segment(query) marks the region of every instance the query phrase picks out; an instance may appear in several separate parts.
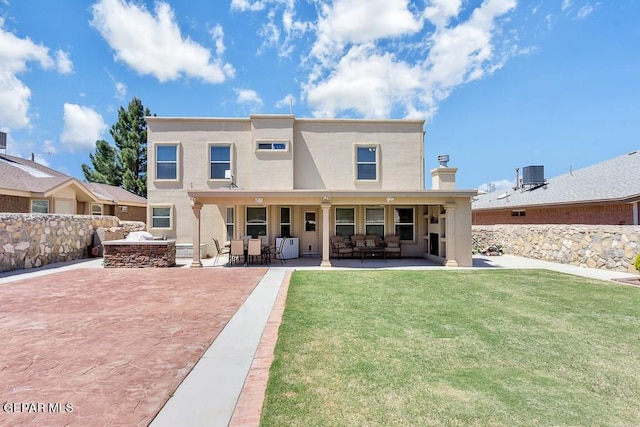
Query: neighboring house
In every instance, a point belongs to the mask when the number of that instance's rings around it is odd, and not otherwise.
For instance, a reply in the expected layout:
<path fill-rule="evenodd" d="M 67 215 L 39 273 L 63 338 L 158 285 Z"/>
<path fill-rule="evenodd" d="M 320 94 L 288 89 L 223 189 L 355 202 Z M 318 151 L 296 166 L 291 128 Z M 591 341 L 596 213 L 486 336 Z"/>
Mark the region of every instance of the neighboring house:
<path fill-rule="evenodd" d="M 225 241 L 247 235 L 263 237 L 273 244 L 276 237 L 296 236 L 299 240 L 299 255 L 322 255 L 322 265 L 330 265 L 329 238 L 335 235 L 349 236 L 355 234 L 400 235 L 403 256 L 432 258 L 451 266 L 471 266 L 471 199 L 476 190 L 455 190 L 455 168 L 439 167 L 431 171 L 433 190 L 425 189 L 423 120 L 298 119 L 291 115 L 253 115 L 248 118 L 178 118 L 148 117 L 148 229 L 153 235 L 177 239 L 178 243 L 207 244 L 207 253 L 215 254 L 212 237 Z M 194 266 L 201 265 L 198 251 L 194 251 Z"/>
<path fill-rule="evenodd" d="M 92 203 L 90 214 L 97 215 L 110 215 L 115 216 L 124 221 L 135 221 L 146 222 L 147 211 L 147 199 L 132 193 L 122 188 L 110 185 L 98 183 L 85 182 L 81 183 L 90 190 L 97 198 L 97 203 Z"/>
<path fill-rule="evenodd" d="M 542 179 L 529 184 L 525 178 L 520 188 L 504 192 L 496 192 L 481 194 L 473 202 L 473 225 L 509 224 L 579 224 L 636 225 L 640 224 L 639 204 L 640 200 L 640 151 L 636 151 L 546 180 Z"/>
<path fill-rule="evenodd" d="M 123 220 L 146 221 L 146 199 L 130 193 L 120 188 L 102 184 L 86 183 L 30 160 L 8 155 L 0 155 L 0 212 L 21 213 L 42 213 L 100 215 L 113 215 Z"/>

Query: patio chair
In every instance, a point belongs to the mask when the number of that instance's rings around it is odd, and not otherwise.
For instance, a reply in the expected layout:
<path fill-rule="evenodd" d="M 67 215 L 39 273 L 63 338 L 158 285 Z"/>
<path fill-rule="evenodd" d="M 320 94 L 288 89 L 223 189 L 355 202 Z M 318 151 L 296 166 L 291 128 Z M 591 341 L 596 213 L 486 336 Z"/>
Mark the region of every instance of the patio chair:
<path fill-rule="evenodd" d="M 282 239 L 279 246 L 275 247 L 275 251 L 274 251 L 276 259 L 279 259 L 283 265 L 286 261 L 284 257 L 284 249 L 287 238 L 282 238 Z"/>
<path fill-rule="evenodd" d="M 332 251 L 331 256 L 336 256 L 339 258 L 342 256 L 351 255 L 349 256 L 353 257 L 353 247 L 349 244 L 348 246 L 343 236 L 336 235 L 330 238 L 331 250 Z"/>
<path fill-rule="evenodd" d="M 243 240 L 233 239 L 235 240 L 231 240 L 230 246 L 229 261 L 229 265 L 233 264 L 234 261 L 238 261 L 240 258 L 244 258 L 244 245 Z"/>
<path fill-rule="evenodd" d="M 365 247 L 365 235 L 361 234 L 351 235 L 351 242 L 354 253 L 354 254 L 358 254 L 358 257 L 360 254 L 360 249 L 361 247 Z"/>
<path fill-rule="evenodd" d="M 220 242 L 214 237 L 212 237 L 213 241 L 214 241 L 217 253 L 214 262 L 216 265 L 221 255 L 225 254 L 229 254 L 230 250 L 228 247 L 221 248 Z"/>
<path fill-rule="evenodd" d="M 262 241 L 259 239 L 249 239 L 248 244 L 247 256 L 250 263 L 253 258 L 254 261 L 257 256 L 258 260 L 259 258 L 261 265 L 263 261 L 262 256 L 263 256 L 262 251 Z"/>
<path fill-rule="evenodd" d="M 385 237 L 385 255 L 394 254 L 400 258 L 401 254 L 400 236 L 394 235 L 389 235 Z"/>

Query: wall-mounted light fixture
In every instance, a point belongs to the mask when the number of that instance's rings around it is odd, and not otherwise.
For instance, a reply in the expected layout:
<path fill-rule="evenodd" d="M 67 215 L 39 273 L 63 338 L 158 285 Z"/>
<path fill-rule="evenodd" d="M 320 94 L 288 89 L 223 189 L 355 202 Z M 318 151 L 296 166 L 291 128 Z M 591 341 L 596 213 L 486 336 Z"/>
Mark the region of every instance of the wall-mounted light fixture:
<path fill-rule="evenodd" d="M 332 199 L 328 196 L 323 196 L 322 199 L 322 201 L 327 202 L 331 200 Z"/>
<path fill-rule="evenodd" d="M 389 196 L 389 197 L 386 198 L 387 203 L 390 203 L 394 201 L 395 200 L 394 197 Z"/>
<path fill-rule="evenodd" d="M 255 199 L 255 203 L 262 204 L 263 202 L 263 198 L 259 197 L 256 197 Z"/>

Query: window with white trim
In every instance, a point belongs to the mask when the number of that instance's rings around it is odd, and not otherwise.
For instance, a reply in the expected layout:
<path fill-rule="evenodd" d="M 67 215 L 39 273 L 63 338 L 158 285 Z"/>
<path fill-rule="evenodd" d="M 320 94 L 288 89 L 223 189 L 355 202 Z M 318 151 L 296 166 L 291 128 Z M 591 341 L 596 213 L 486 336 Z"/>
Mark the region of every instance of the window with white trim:
<path fill-rule="evenodd" d="M 227 232 L 226 240 L 229 241 L 233 239 L 234 238 L 235 220 L 235 208 L 233 207 L 227 207 L 226 210 L 226 234 Z"/>
<path fill-rule="evenodd" d="M 32 200 L 31 203 L 31 212 L 34 213 L 49 213 L 49 201 L 47 200 Z"/>
<path fill-rule="evenodd" d="M 151 208 L 151 227 L 155 229 L 172 229 L 172 210 L 171 206 L 155 206 Z"/>
<path fill-rule="evenodd" d="M 209 160 L 210 162 L 209 179 L 217 180 L 230 179 L 226 174 L 227 170 L 231 170 L 231 144 L 213 144 L 209 146 Z"/>
<path fill-rule="evenodd" d="M 267 211 L 266 207 L 246 207 L 246 235 L 256 238 L 267 235 Z"/>
<path fill-rule="evenodd" d="M 178 144 L 160 144 L 156 146 L 156 179 L 161 180 L 178 180 Z"/>
<path fill-rule="evenodd" d="M 291 237 L 291 211 L 290 207 L 280 207 L 280 237 Z"/>
<path fill-rule="evenodd" d="M 360 146 L 356 146 L 356 180 L 373 181 L 378 180 L 378 147 L 374 145 L 370 146 Z"/>
<path fill-rule="evenodd" d="M 256 147 L 257 151 L 288 151 L 288 141 L 283 140 L 281 141 L 256 141 Z"/>
<path fill-rule="evenodd" d="M 414 218 L 414 208 L 394 208 L 394 222 L 395 234 L 399 236 L 401 240 L 406 241 L 413 241 L 415 238 L 414 229 L 415 231 Z"/>
<path fill-rule="evenodd" d="M 91 215 L 102 215 L 103 209 L 102 205 L 98 204 L 91 204 Z"/>
<path fill-rule="evenodd" d="M 335 207 L 335 234 L 341 236 L 345 237 L 349 237 L 355 234 L 355 208 L 347 208 Z"/>
<path fill-rule="evenodd" d="M 380 237 L 380 238 L 384 238 L 384 234 L 385 232 L 384 228 L 385 220 L 385 209 L 381 207 L 366 207 L 365 210 L 365 234 L 370 235 L 376 235 Z"/>

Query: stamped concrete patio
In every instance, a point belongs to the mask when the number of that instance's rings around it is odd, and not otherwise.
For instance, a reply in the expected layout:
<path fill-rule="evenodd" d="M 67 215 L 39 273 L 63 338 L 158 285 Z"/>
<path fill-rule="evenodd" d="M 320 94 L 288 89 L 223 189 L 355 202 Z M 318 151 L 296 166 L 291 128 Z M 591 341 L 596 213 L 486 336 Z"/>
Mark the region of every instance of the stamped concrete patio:
<path fill-rule="evenodd" d="M 235 269 L 77 269 L 0 284 L 0 340 L 3 348 L 0 356 L 0 425 L 55 425 L 88 426 L 147 425 L 161 408 L 249 295 L 266 272 L 263 268 Z"/>

